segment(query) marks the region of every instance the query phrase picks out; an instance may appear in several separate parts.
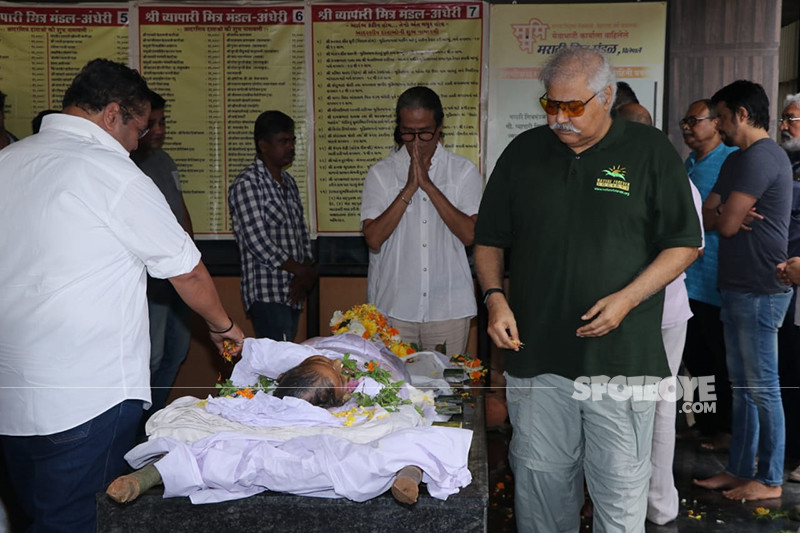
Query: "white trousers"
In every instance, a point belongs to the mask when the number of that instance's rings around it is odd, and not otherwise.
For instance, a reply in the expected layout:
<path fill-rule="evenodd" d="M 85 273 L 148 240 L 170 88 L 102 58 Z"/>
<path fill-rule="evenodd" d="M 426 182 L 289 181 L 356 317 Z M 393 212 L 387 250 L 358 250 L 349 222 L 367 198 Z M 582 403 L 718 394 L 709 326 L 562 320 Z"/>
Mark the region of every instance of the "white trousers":
<path fill-rule="evenodd" d="M 392 326 L 398 330 L 401 338 L 405 342 L 416 344 L 423 350 L 434 351 L 437 345 L 445 344 L 446 349 L 441 352 L 449 356 L 460 354 L 466 350 L 471 318 L 463 318 L 444 321 L 426 322 L 409 322 L 390 317 Z"/>
<path fill-rule="evenodd" d="M 662 525 L 675 519 L 679 511 L 679 495 L 674 483 L 673 466 L 676 431 L 676 403 L 659 399 L 656 405 L 651 457 L 652 471 L 648 496 L 647 519 L 656 524 Z M 687 321 L 676 326 L 662 330 L 662 337 L 671 374 L 675 378 L 679 368 L 686 339 Z"/>

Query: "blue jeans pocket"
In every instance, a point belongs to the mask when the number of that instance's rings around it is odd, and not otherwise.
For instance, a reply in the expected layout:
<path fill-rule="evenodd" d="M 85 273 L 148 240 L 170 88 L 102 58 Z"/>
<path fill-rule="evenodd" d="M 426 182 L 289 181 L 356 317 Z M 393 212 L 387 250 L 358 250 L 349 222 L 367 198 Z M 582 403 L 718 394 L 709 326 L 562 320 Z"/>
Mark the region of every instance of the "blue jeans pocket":
<path fill-rule="evenodd" d="M 54 444 L 64 444 L 81 440 L 87 438 L 91 430 L 93 420 L 89 420 L 83 424 L 71 429 L 48 436 L 47 435 L 48 440 Z"/>

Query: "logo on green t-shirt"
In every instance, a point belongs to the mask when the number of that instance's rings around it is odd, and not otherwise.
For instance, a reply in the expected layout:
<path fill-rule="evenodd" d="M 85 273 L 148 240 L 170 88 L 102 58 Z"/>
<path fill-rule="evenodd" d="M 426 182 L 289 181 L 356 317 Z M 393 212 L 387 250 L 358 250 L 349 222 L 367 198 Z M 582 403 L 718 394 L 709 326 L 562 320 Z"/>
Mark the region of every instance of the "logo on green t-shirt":
<path fill-rule="evenodd" d="M 608 169 L 604 169 L 603 172 L 608 176 L 614 178 L 620 179 L 626 181 L 625 175 L 626 169 L 615 165 Z"/>
<path fill-rule="evenodd" d="M 627 180 L 626 175 L 626 169 L 618 165 L 614 165 L 609 168 L 602 170 L 604 176 L 597 178 L 594 190 L 597 191 L 618 193 L 626 196 L 630 196 L 630 184 Z"/>

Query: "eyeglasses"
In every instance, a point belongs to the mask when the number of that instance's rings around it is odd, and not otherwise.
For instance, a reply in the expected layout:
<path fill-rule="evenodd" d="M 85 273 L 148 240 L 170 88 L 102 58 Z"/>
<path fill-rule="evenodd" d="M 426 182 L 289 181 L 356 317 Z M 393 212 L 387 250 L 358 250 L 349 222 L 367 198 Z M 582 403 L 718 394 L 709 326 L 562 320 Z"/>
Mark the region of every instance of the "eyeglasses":
<path fill-rule="evenodd" d="M 134 115 L 127 109 L 127 107 L 121 104 L 118 104 L 123 116 L 124 122 L 125 123 L 133 118 Z M 148 126 L 147 128 L 138 131 L 138 138 L 139 140 L 146 136 L 150 129 Z"/>
<path fill-rule="evenodd" d="M 549 115 L 558 115 L 559 108 L 567 117 L 579 117 L 583 115 L 585 111 L 585 106 L 603 90 L 602 90 L 593 94 L 590 98 L 585 101 L 576 100 L 564 101 L 555 100 L 547 98 L 547 93 L 543 94 L 539 100 L 540 103 L 545 112 Z"/>
<path fill-rule="evenodd" d="M 405 142 L 413 142 L 415 138 L 419 138 L 419 140 L 425 142 L 430 141 L 434 138 L 436 131 L 400 131 L 399 134 L 400 139 Z"/>
<path fill-rule="evenodd" d="M 708 116 L 704 117 L 689 116 L 691 117 L 684 118 L 679 121 L 679 125 L 682 127 L 688 125 L 691 129 L 696 125 L 698 121 L 712 119 L 717 117 Z"/>
<path fill-rule="evenodd" d="M 779 125 L 780 124 L 787 123 L 787 125 L 791 124 L 791 123 L 796 121 L 800 121 L 800 117 L 795 117 L 788 115 L 782 115 L 778 120 Z"/>

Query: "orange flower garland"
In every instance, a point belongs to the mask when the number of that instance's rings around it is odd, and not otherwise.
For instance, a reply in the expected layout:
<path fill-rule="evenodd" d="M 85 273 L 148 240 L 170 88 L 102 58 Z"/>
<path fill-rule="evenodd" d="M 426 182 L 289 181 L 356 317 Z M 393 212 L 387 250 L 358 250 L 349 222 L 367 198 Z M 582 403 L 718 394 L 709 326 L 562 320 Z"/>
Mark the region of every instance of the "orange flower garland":
<path fill-rule="evenodd" d="M 378 310 L 374 304 L 360 304 L 343 313 L 337 310 L 334 314 L 330 322 L 331 331 L 334 335 L 346 333 L 354 334 L 375 342 L 381 342 L 385 345 L 396 355 L 401 358 L 416 352 L 416 348 L 412 345 L 401 341 L 398 330 L 390 326 L 388 319 Z"/>

